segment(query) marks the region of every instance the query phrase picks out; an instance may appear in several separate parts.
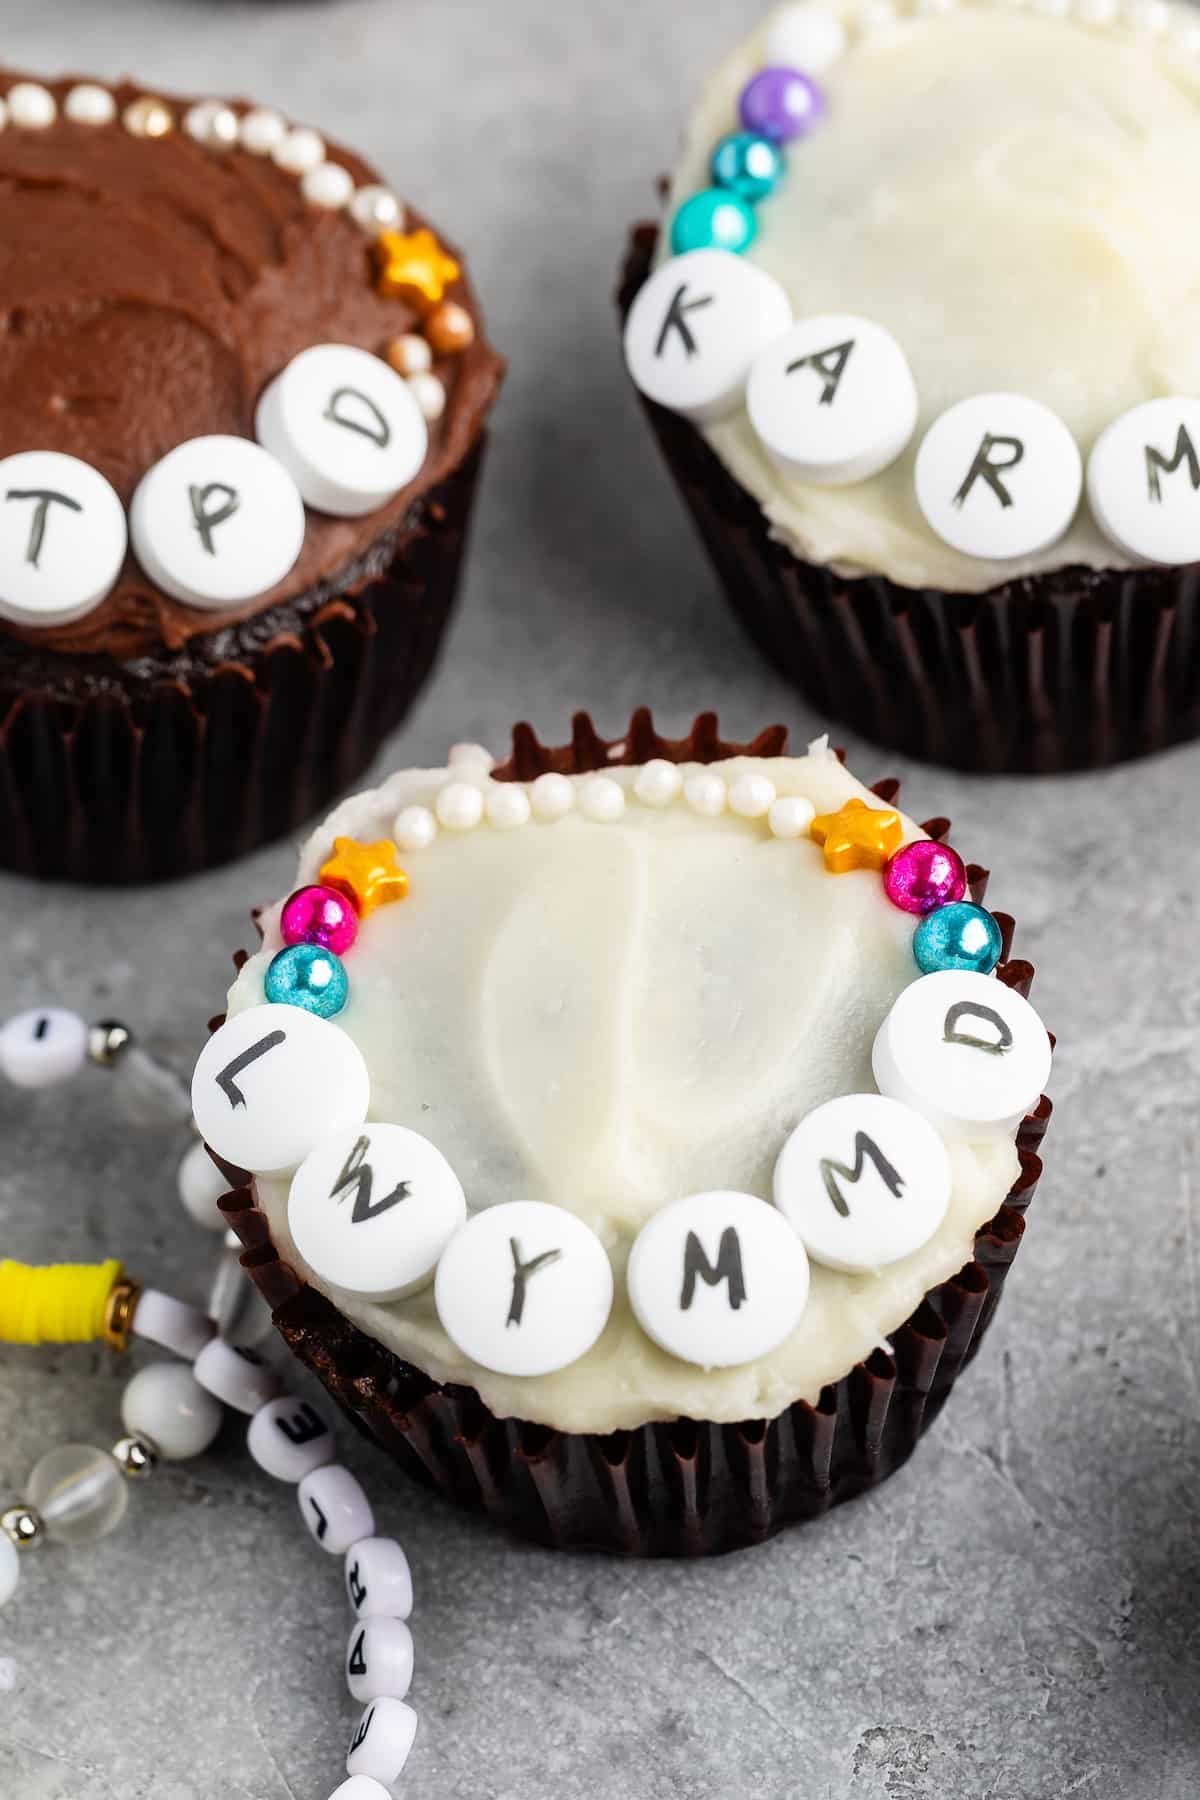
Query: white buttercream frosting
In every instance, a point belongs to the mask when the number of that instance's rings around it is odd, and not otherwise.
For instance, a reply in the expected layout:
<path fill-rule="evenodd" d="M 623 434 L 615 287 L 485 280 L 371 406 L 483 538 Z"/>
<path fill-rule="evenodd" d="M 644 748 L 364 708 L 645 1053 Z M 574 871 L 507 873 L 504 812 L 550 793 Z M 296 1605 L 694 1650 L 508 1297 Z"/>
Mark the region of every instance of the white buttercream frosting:
<path fill-rule="evenodd" d="M 905 586 L 977 591 L 1017 576 L 1073 565 L 1126 568 L 1132 563 L 1102 536 L 1084 504 L 1066 536 L 1038 554 L 1002 562 L 973 559 L 939 540 L 920 516 L 913 488 L 913 460 L 923 432 L 946 408 L 972 394 L 1010 390 L 1046 404 L 1067 423 L 1085 457 L 1104 428 L 1126 410 L 1157 395 L 1200 395 L 1200 241 L 1190 227 L 1200 132 L 1200 57 L 1182 47 L 1192 9 L 1154 16 L 1164 31 L 1120 23 L 1098 25 L 990 4 L 909 17 L 854 34 L 845 55 L 821 76 L 829 112 L 808 138 L 789 144 L 785 181 L 757 207 L 759 235 L 747 254 L 787 288 L 797 316 L 848 311 L 876 320 L 899 340 L 913 369 L 921 401 L 913 443 L 890 468 L 859 485 L 836 490 L 807 486 L 781 473 L 756 439 L 743 409 L 703 430 L 709 442 L 797 556 L 848 574 L 882 574 Z M 766 57 L 772 14 L 714 72 L 691 115 L 666 214 L 708 181 L 714 144 L 735 126 L 739 91 Z M 850 22 L 863 9 L 834 2 L 827 10 Z"/>
<path fill-rule="evenodd" d="M 1010 1141 L 952 1146 L 953 1197 L 943 1224 L 923 1248 L 879 1273 L 849 1275 L 813 1267 L 811 1297 L 798 1329 L 776 1351 L 747 1366 L 706 1372 L 663 1353 L 636 1326 L 625 1295 L 624 1266 L 640 1224 L 667 1203 L 695 1190 L 733 1188 L 771 1199 L 771 1170 L 789 1132 L 811 1108 L 839 1094 L 872 1089 L 869 1050 L 894 997 L 918 975 L 910 950 L 914 920 L 888 903 L 877 872 L 830 875 L 814 842 L 774 837 L 764 817 L 698 815 L 681 796 L 659 807 L 634 798 L 635 769 L 610 769 L 628 801 L 619 819 L 589 819 L 577 807 L 556 821 L 445 832 L 402 858 L 411 878 L 408 898 L 369 914 L 345 959 L 351 998 L 337 1022 L 361 1047 L 372 1078 L 371 1118 L 411 1127 L 433 1141 L 454 1166 L 472 1211 L 515 1198 L 548 1202 L 575 1212 L 597 1231 L 613 1262 L 618 1298 L 596 1346 L 567 1370 L 533 1379 L 496 1375 L 470 1362 L 439 1325 L 431 1291 L 383 1305 L 336 1291 L 315 1278 L 288 1237 L 286 1181 L 259 1180 L 258 1193 L 279 1252 L 366 1332 L 436 1379 L 473 1385 L 493 1412 L 576 1431 L 605 1431 L 683 1416 L 725 1421 L 774 1416 L 799 1398 L 813 1400 L 900 1325 L 927 1292 L 970 1260 L 975 1230 L 998 1210 L 1018 1170 Z M 404 808 L 434 808 L 449 771 L 408 771 L 342 804 L 302 851 L 296 885 L 316 880 L 337 836 L 385 839 Z M 716 764 L 721 777 L 768 776 L 778 796 L 801 795 L 822 813 L 866 792 L 822 745 L 803 757 Z M 262 1002 L 265 967 L 280 947 L 278 906 L 265 915 L 265 945 L 242 969 L 230 996 L 231 1013 Z M 496 790 L 482 770 L 464 777 Z M 571 778 L 576 800 L 589 777 Z"/>

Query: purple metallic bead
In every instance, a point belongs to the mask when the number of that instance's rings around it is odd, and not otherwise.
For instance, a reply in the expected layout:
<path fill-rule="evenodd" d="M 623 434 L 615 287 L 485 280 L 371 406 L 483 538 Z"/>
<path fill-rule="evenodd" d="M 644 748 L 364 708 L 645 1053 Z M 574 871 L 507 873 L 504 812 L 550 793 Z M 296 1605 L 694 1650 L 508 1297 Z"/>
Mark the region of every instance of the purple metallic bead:
<path fill-rule="evenodd" d="M 967 873 L 961 857 L 950 847 L 924 838 L 904 846 L 889 860 L 884 872 L 884 885 L 888 898 L 900 909 L 910 913 L 924 915 L 961 900 L 967 889 Z"/>
<path fill-rule="evenodd" d="M 823 92 L 816 82 L 800 71 L 782 66 L 769 66 L 755 74 L 742 91 L 739 104 L 740 119 L 744 128 L 778 143 L 784 143 L 807 134 L 824 113 L 825 103 Z"/>
<path fill-rule="evenodd" d="M 285 902 L 281 916 L 281 934 L 285 945 L 314 944 L 341 956 L 354 944 L 358 929 L 358 919 L 354 907 L 346 896 L 334 889 L 319 884 L 299 889 Z"/>

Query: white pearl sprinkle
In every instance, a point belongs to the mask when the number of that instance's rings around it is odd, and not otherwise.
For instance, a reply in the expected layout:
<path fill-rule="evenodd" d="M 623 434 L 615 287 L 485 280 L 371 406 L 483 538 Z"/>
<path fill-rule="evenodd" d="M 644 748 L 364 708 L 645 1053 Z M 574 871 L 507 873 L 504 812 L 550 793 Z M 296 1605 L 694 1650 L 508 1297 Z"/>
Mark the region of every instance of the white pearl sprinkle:
<path fill-rule="evenodd" d="M 207 100 L 192 106 L 184 116 L 183 124 L 185 132 L 196 141 L 212 149 L 229 149 L 237 144 L 239 133 L 238 117 L 229 106 L 219 100 Z"/>
<path fill-rule="evenodd" d="M 308 204 L 331 210 L 338 210 L 344 207 L 353 194 L 353 180 L 348 171 L 340 165 L 330 162 L 324 162 L 306 171 L 301 178 L 301 191 Z"/>
<path fill-rule="evenodd" d="M 259 107 L 250 111 L 243 116 L 239 125 L 239 141 L 242 148 L 255 155 L 271 155 L 282 142 L 287 134 L 287 126 L 282 116 L 272 109 Z"/>
<path fill-rule="evenodd" d="M 1066 17 L 1070 7 L 1070 0 L 1032 0 L 1033 10 L 1041 16 L 1059 19 Z"/>
<path fill-rule="evenodd" d="M 10 120 L 15 127 L 26 129 L 44 129 L 52 124 L 57 114 L 57 107 L 52 93 L 40 84 L 29 82 L 19 82 L 10 90 L 7 99 Z"/>
<path fill-rule="evenodd" d="M 625 793 L 620 783 L 606 775 L 594 775 L 582 784 L 579 797 L 580 811 L 589 819 L 596 822 L 613 822 L 621 818 L 625 810 Z"/>
<path fill-rule="evenodd" d="M 896 7 L 891 0 L 866 0 L 866 3 L 859 7 L 853 17 L 853 26 L 860 36 L 865 36 L 890 29 L 897 23 L 898 15 Z"/>
<path fill-rule="evenodd" d="M 478 825 L 483 815 L 483 797 L 478 787 L 468 782 L 456 781 L 447 784 L 438 794 L 435 804 L 437 819 L 447 829 L 459 831 L 469 830 Z"/>
<path fill-rule="evenodd" d="M 947 15 L 956 9 L 957 0 L 915 0 L 914 10 L 920 16 L 934 17 Z"/>
<path fill-rule="evenodd" d="M 76 123 L 94 126 L 101 126 L 112 122 L 116 115 L 116 103 L 112 94 L 100 85 L 92 83 L 81 83 L 71 88 L 64 99 L 63 110 L 66 117 Z"/>
<path fill-rule="evenodd" d="M 490 774 L 495 765 L 495 759 L 483 744 L 462 741 L 451 746 L 448 756 L 448 766 L 457 773 L 483 778 Z"/>
<path fill-rule="evenodd" d="M 1192 55 L 1200 54 L 1200 21 L 1189 21 L 1179 25 L 1173 34 L 1173 43 L 1183 54 Z"/>
<path fill-rule="evenodd" d="M 431 368 L 433 357 L 432 349 L 426 338 L 413 333 L 407 333 L 394 340 L 388 351 L 388 360 L 397 371 L 407 377 L 426 372 Z"/>
<path fill-rule="evenodd" d="M 1163 35 L 1169 28 L 1172 21 L 1172 12 L 1166 0 L 1133 0 L 1127 9 L 1126 15 L 1129 25 L 1138 32 L 1154 36 Z"/>
<path fill-rule="evenodd" d="M 810 801 L 800 796 L 789 795 L 777 798 L 769 808 L 768 817 L 769 828 L 774 836 L 781 839 L 795 839 L 807 834 L 815 814 L 815 808 Z"/>
<path fill-rule="evenodd" d="M 414 851 L 429 847 L 436 839 L 438 828 L 434 815 L 426 806 L 412 805 L 401 810 L 394 821 L 393 834 L 397 846 L 404 851 Z"/>
<path fill-rule="evenodd" d="M 496 829 L 507 830 L 523 826 L 530 820 L 532 806 L 525 788 L 515 783 L 502 782 L 491 784 L 487 792 L 485 806 L 487 819 Z"/>
<path fill-rule="evenodd" d="M 404 216 L 403 207 L 394 192 L 381 184 L 368 184 L 357 189 L 349 202 L 350 214 L 361 228 L 371 233 L 392 229 L 403 230 Z"/>
<path fill-rule="evenodd" d="M 418 373 L 408 378 L 408 384 L 422 414 L 427 421 L 436 421 L 444 411 L 446 403 L 446 392 L 443 384 L 437 375 L 430 373 Z"/>
<path fill-rule="evenodd" d="M 298 127 L 289 131 L 271 150 L 272 159 L 280 167 L 299 176 L 316 168 L 325 161 L 325 146 L 322 138 L 316 131 L 306 127 Z"/>
<path fill-rule="evenodd" d="M 536 778 L 530 790 L 531 805 L 534 815 L 541 820 L 551 822 L 559 820 L 572 810 L 575 798 L 573 785 L 567 777 L 553 772 L 547 772 Z"/>
<path fill-rule="evenodd" d="M 683 783 L 682 773 L 677 766 L 663 759 L 653 759 L 638 770 L 634 783 L 634 790 L 637 797 L 642 803 L 654 807 L 666 807 L 680 794 Z"/>
<path fill-rule="evenodd" d="M 1075 11 L 1080 21 L 1090 26 L 1105 27 L 1114 23 L 1120 13 L 1120 0 L 1077 0 Z"/>
<path fill-rule="evenodd" d="M 765 63 L 799 69 L 811 76 L 822 76 L 842 57 L 846 48 L 846 35 L 844 27 L 837 15 L 822 8 L 804 4 L 791 6 L 776 15 L 767 32 Z"/>
<path fill-rule="evenodd" d="M 702 816 L 713 817 L 719 816 L 725 809 L 727 796 L 726 784 L 720 776 L 708 771 L 702 771 L 689 777 L 685 783 L 684 790 L 686 801 L 691 810 Z"/>
<path fill-rule="evenodd" d="M 750 819 L 756 819 L 766 816 L 776 796 L 775 784 L 767 777 L 746 772 L 736 779 L 729 791 L 729 803 L 732 810 L 740 816 Z"/>

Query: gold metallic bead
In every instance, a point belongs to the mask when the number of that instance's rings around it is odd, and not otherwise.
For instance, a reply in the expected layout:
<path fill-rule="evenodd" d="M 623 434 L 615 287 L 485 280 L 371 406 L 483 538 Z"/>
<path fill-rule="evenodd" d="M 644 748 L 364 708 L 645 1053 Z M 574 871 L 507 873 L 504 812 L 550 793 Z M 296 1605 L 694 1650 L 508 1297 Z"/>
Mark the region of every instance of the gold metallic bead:
<path fill-rule="evenodd" d="M 157 1447 L 147 1438 L 140 1436 L 122 1436 L 113 1447 L 111 1454 L 125 1477 L 131 1480 L 141 1480 L 153 1473 L 159 1459 Z"/>
<path fill-rule="evenodd" d="M 105 1308 L 104 1327 L 105 1342 L 112 1348 L 124 1352 L 128 1347 L 134 1315 L 142 1293 L 141 1285 L 126 1278 L 117 1282 L 111 1291 Z"/>
<path fill-rule="evenodd" d="M 91 1061 L 101 1067 L 112 1068 L 134 1041 L 132 1031 L 119 1020 L 101 1020 L 90 1026 L 88 1033 L 88 1055 Z"/>
<path fill-rule="evenodd" d="M 18 1549 L 25 1549 L 40 1545 L 45 1535 L 45 1528 L 39 1515 L 35 1510 L 21 1503 L 5 1510 L 0 1516 L 0 1529 Z"/>
<path fill-rule="evenodd" d="M 123 114 L 123 125 L 133 135 L 144 138 L 160 138 L 169 134 L 174 128 L 173 115 L 164 102 L 152 96 L 143 95 L 126 107 Z"/>
<path fill-rule="evenodd" d="M 425 334 L 437 354 L 449 355 L 459 354 L 468 349 L 475 339 L 475 325 L 471 313 L 457 301 L 442 301 L 429 315 L 424 324 Z"/>

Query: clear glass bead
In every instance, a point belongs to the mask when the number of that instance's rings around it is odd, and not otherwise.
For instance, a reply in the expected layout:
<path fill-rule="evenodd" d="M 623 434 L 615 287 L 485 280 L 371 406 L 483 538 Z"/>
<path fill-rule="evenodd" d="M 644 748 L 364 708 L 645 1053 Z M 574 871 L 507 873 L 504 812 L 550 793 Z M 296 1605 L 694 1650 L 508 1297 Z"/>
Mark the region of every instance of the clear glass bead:
<path fill-rule="evenodd" d="M 40 1516 L 50 1537 L 74 1545 L 94 1541 L 110 1533 L 122 1520 L 128 1501 L 127 1488 L 115 1459 L 108 1452 L 91 1446 L 68 1444 L 48 1452 L 36 1465 L 27 1484 L 27 1500 Z"/>

